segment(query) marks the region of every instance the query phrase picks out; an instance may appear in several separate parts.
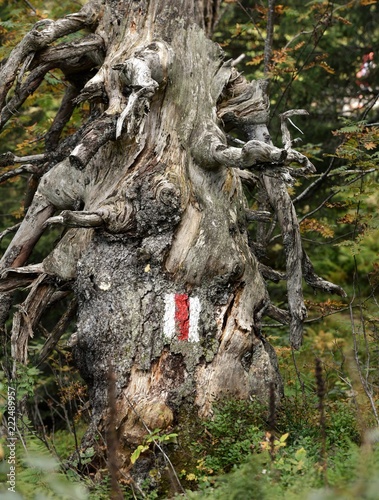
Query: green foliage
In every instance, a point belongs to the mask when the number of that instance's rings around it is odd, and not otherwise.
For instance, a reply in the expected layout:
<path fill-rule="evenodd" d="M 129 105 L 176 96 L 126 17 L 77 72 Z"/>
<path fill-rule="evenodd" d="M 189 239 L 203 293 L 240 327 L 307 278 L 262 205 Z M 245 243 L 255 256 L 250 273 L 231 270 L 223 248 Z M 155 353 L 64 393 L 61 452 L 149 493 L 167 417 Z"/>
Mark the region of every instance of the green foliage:
<path fill-rule="evenodd" d="M 152 444 L 155 446 L 159 446 L 173 442 L 175 442 L 177 435 L 176 433 L 162 434 L 161 429 L 156 429 L 146 435 L 143 441 L 143 444 L 139 445 L 134 451 L 131 456 L 131 464 L 133 464 L 137 461 L 141 454 L 148 450 Z"/>
<path fill-rule="evenodd" d="M 370 46 L 374 46 L 378 36 L 378 10 L 375 2 L 362 2 L 358 5 L 350 2 L 341 5 L 320 1 L 301 3 L 292 0 L 281 4 L 277 4 L 275 8 L 273 51 L 268 76 L 272 79 L 270 89 L 274 115 L 287 109 L 304 108 L 311 112 L 311 117 L 306 119 L 307 129 L 312 133 L 310 142 L 325 141 L 327 133 L 336 127 L 337 120 L 350 98 L 356 97 L 359 91 L 355 74 L 358 70 L 363 56 Z M 242 53 L 246 54 L 246 59 L 239 65 L 245 74 L 253 78 L 262 77 L 268 12 L 267 3 L 260 3 L 249 0 L 242 2 L 229 2 L 225 8 L 225 14 L 218 27 L 216 39 L 231 57 L 237 57 Z"/>
<path fill-rule="evenodd" d="M 233 466 L 241 463 L 248 454 L 260 447 L 260 443 L 264 437 L 264 415 L 266 410 L 261 404 L 234 400 L 225 400 L 216 405 L 212 420 L 203 422 L 204 434 L 193 445 L 193 453 L 200 457 L 197 467 L 200 473 L 211 474 L 218 474 L 230 471 Z"/>
<path fill-rule="evenodd" d="M 30 366 L 26 365 L 18 364 L 16 374 L 16 380 L 17 396 L 20 401 L 25 397 L 33 395 L 37 385 L 39 377 L 41 373 L 39 369 L 34 366 Z"/>
<path fill-rule="evenodd" d="M 48 498 L 60 500 L 74 498 L 78 500 L 85 500 L 87 496 L 86 488 L 80 483 L 79 478 L 71 473 L 69 477 L 60 470 L 60 465 L 57 459 L 49 452 L 44 444 L 36 434 L 30 430 L 32 428 L 30 422 L 25 418 L 17 423 L 19 432 L 16 448 L 16 491 L 25 500 L 31 500 L 43 498 Z M 0 475 L 5 478 L 9 470 L 7 460 L 1 463 L 0 470 Z M 2 498 L 8 484 L 4 482 L 0 489 Z"/>
<path fill-rule="evenodd" d="M 285 460 L 280 459 L 271 463 L 268 454 L 254 455 L 243 465 L 236 468 L 230 473 L 217 479 L 213 485 L 197 492 L 187 492 L 188 498 L 213 500 L 220 499 L 229 499 L 248 500 L 261 499 L 274 500 L 282 498 L 301 500 L 353 499 L 362 498 L 373 500 L 377 498 L 378 478 L 378 450 L 359 450 L 355 445 L 338 457 L 338 466 L 328 471 L 329 487 L 323 487 L 321 481 L 316 479 L 319 474 L 315 468 L 315 464 L 308 460 L 304 449 L 299 449 L 290 457 Z"/>
<path fill-rule="evenodd" d="M 210 500 L 219 500 L 223 499 L 238 500 L 250 500 L 266 498 L 267 482 L 271 479 L 267 473 L 267 468 L 269 461 L 268 455 L 258 455 L 251 457 L 246 464 L 237 468 L 227 476 L 220 477 L 214 485 L 216 486 L 208 487 L 199 492 L 187 492 L 188 498 L 193 499 L 198 499 L 202 498 Z"/>
<path fill-rule="evenodd" d="M 223 498 L 248 499 L 262 498 L 275 499 L 286 497 L 293 499 L 318 498 L 374 498 L 373 494 L 379 469 L 379 449 L 373 440 L 370 445 L 361 446 L 350 439 L 359 440 L 357 421 L 352 410 L 341 402 L 328 408 L 326 432 L 327 438 L 327 454 L 325 466 L 322 460 L 319 421 L 319 415 L 314 406 L 312 397 L 293 400 L 287 398 L 279 410 L 276 426 L 278 430 L 277 437 L 274 441 L 275 453 L 270 455 L 270 433 L 267 434 L 258 447 L 253 447 L 235 462 L 228 473 L 212 478 L 211 471 L 207 469 L 207 476 L 195 474 L 199 490 L 195 492 L 187 492 L 189 498 L 219 499 Z M 214 433 L 224 431 L 224 423 L 231 418 L 233 404 L 229 402 L 223 409 L 219 408 L 219 414 L 212 428 Z M 234 443 L 243 442 L 244 436 L 237 432 L 232 436 L 228 426 L 229 438 L 233 438 Z M 228 457 L 227 448 L 223 450 L 219 448 L 207 452 Z M 262 418 L 258 429 L 262 432 L 266 426 Z M 280 434 L 282 428 L 288 428 L 288 433 Z M 201 462 L 202 467 L 208 458 L 207 455 Z M 256 414 L 255 420 L 258 424 L 259 419 Z M 187 478 L 192 475 L 186 471 Z M 324 488 L 325 480 L 329 486 Z M 302 411 L 295 411 L 299 406 Z M 204 469 L 199 470 L 204 473 Z"/>
<path fill-rule="evenodd" d="M 72 478 L 68 478 L 63 474 L 59 472 L 59 466 L 58 462 L 54 460 L 52 456 L 42 455 L 29 450 L 28 457 L 21 462 L 17 475 L 17 491 L 21 493 L 24 499 L 34 499 L 46 497 L 54 499 L 66 499 L 75 498 L 79 500 L 85 500 L 87 497 L 87 492 L 83 485 L 77 480 L 73 483 Z"/>

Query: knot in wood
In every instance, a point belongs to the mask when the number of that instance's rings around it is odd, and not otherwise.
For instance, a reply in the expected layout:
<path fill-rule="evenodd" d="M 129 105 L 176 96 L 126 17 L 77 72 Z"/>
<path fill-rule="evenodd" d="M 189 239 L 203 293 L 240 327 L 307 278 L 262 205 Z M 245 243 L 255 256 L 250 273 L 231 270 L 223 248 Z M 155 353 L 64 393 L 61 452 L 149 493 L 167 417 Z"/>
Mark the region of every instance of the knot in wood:
<path fill-rule="evenodd" d="M 101 216 L 105 224 L 106 230 L 111 233 L 121 233 L 126 232 L 131 229 L 133 223 L 132 218 L 134 213 L 134 209 L 132 204 L 125 199 L 114 199 L 113 201 L 109 200 L 108 203 L 99 209 L 98 212 Z"/>
<path fill-rule="evenodd" d="M 156 188 L 155 196 L 157 200 L 167 206 L 175 204 L 176 206 L 178 200 L 180 196 L 180 190 L 173 184 L 167 181 L 161 181 Z"/>

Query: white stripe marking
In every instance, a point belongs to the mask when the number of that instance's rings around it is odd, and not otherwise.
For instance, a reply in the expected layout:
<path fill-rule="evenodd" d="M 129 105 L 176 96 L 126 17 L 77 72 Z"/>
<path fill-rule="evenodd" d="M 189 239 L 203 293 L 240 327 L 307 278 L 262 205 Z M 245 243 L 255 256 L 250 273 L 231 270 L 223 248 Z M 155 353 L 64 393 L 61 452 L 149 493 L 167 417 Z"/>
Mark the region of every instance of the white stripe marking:
<path fill-rule="evenodd" d="M 200 301 L 198 297 L 191 297 L 189 301 L 189 341 L 194 342 L 199 342 L 198 326 L 200 315 L 201 309 L 201 305 Z"/>
<path fill-rule="evenodd" d="M 166 294 L 164 299 L 165 303 L 164 327 L 164 336 L 169 340 L 173 339 L 176 335 L 175 314 L 175 294 Z"/>

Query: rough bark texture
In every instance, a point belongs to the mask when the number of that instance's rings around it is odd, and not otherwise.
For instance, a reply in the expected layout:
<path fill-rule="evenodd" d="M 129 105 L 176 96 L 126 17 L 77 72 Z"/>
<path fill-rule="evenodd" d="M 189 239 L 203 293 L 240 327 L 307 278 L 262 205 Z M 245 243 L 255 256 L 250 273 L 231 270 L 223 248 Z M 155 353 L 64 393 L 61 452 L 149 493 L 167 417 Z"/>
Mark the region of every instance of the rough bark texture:
<path fill-rule="evenodd" d="M 89 179 L 82 197 L 85 201 L 84 210 L 101 214 L 106 230 L 96 232 L 78 264 L 76 285 L 79 301 L 78 343 L 75 349 L 77 362 L 91 389 L 94 417 L 100 425 L 107 407 L 107 374 L 112 360 L 117 380 L 117 424 L 119 438 L 129 446 L 136 445 L 146 431 L 142 421 L 135 421 L 135 410 L 148 428 L 164 428 L 172 424 L 178 409 L 185 402 L 197 405 L 200 415 L 209 417 L 214 399 L 226 395 L 244 398 L 254 395 L 265 398 L 270 383 L 274 382 L 278 396 L 282 389 L 274 352 L 260 335 L 255 316 L 267 300 L 265 287 L 247 243 L 244 198 L 239 177 L 230 167 L 242 162 L 240 149 L 229 148 L 217 123 L 216 103 L 231 74 L 231 66 L 223 64 L 219 48 L 209 41 L 199 27 L 191 22 L 192 15 L 188 5 L 177 11 L 158 5 L 159 15 L 153 22 L 151 9 L 142 14 L 126 13 L 125 25 L 136 23 L 139 40 L 125 44 L 126 50 L 118 60 L 129 61 L 139 50 L 145 61 L 149 58 L 140 46 L 159 53 L 161 69 L 155 65 L 150 75 L 137 71 L 138 60 L 132 63 L 131 96 L 145 85 L 150 102 L 150 112 L 133 110 L 134 130 L 130 130 L 130 119 L 124 118 L 127 129 L 117 142 L 103 147 L 80 175 Z M 179 341 L 179 328 L 172 339 L 166 336 L 170 294 L 185 294 L 199 301 L 198 341 Z M 156 89 L 149 79 L 154 76 L 161 87 Z M 141 96 L 135 101 L 139 107 Z M 98 184 L 101 175 L 101 191 Z M 46 193 L 52 189 L 44 187 Z"/>
<path fill-rule="evenodd" d="M 20 83 L 12 104 L 19 107 L 28 91 L 50 66 L 60 67 L 71 83 L 47 138 L 48 153 L 42 159 L 28 158 L 29 168 L 39 161 L 47 168 L 27 215 L 2 261 L 2 268 L 23 266 L 40 234 L 53 222 L 70 227 L 54 250 L 38 269 L 38 278 L 26 303 L 32 319 L 26 325 L 20 310 L 13 329 L 14 355 L 21 361 L 27 361 L 26 341 L 39 317 L 31 305 L 49 299 L 53 289 L 48 276 L 72 283 L 78 299 L 77 331 L 73 340 L 75 359 L 89 387 L 93 421 L 84 443 L 87 447 L 112 421 L 120 443 L 119 464 L 127 467 L 130 450 L 140 443 L 146 429 L 165 428 L 175 424 L 183 404 L 194 406 L 201 417 L 211 417 L 213 401 L 226 396 L 247 399 L 253 396 L 265 400 L 272 383 L 278 400 L 283 392 L 275 352 L 261 334 L 259 323 L 264 312 L 284 323 L 304 318 L 302 298 L 295 298 L 287 313 L 270 304 L 263 278 L 247 240 L 247 220 L 267 220 L 268 212 L 248 213 L 240 179 L 250 177 L 239 169 L 257 169 L 272 206 L 279 211 L 281 202 L 286 204 L 281 224 L 288 254 L 301 245 L 296 217 L 283 181 L 268 180 L 263 172 L 279 170 L 293 160 L 313 169 L 306 158 L 287 147 L 280 149 L 273 146 L 266 126 L 268 107 L 265 82 L 247 83 L 224 58 L 220 48 L 207 38 L 217 18 L 219 0 L 158 0 L 92 1 L 79 13 L 35 28 L 22 42 L 2 70 L 4 85 L 0 97 L 4 99 L 18 65 L 26 59 L 31 66 L 29 76 Z M 91 100 L 93 108 L 91 119 L 72 137 L 57 144 L 62 130 L 76 103 Z M 16 273 L 4 272 L 3 292 L 37 278 L 33 266 Z M 243 127 L 249 140 L 241 147 L 229 146 L 222 126 Z M 85 27 L 94 31 L 75 43 L 47 48 L 48 44 L 65 34 Z M 109 377 L 111 365 L 116 414 L 109 418 Z M 290 279 L 301 280 L 301 261 L 292 258 L 287 274 L 300 272 Z M 55 346 L 63 328 L 58 325 L 48 343 Z M 306 259 L 311 283 L 321 283 Z M 261 267 L 266 276 L 282 279 L 283 275 Z M 293 296 L 301 294 L 301 283 L 294 283 Z M 6 121 L 9 110 L 5 105 L 3 117 Z M 17 160 L 9 155 L 2 162 Z M 66 56 L 64 65 L 59 54 Z"/>

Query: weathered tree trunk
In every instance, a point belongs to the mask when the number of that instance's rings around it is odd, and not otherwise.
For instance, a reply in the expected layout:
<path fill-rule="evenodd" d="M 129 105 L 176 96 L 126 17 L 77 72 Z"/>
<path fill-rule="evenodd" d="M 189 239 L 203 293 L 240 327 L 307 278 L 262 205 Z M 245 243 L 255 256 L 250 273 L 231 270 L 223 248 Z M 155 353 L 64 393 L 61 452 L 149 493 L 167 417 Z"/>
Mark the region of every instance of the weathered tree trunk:
<path fill-rule="evenodd" d="M 127 465 L 130 452 L 140 442 L 147 429 L 166 428 L 176 423 L 182 405 L 191 405 L 201 417 L 211 416 L 214 400 L 224 397 L 267 399 L 271 385 L 278 400 L 283 390 L 274 350 L 262 335 L 259 326 L 261 315 L 270 310 L 274 317 L 289 318 L 270 304 L 263 278 L 247 240 L 247 207 L 241 183 L 245 168 L 273 169 L 294 160 L 313 168 L 305 158 L 288 148 L 282 150 L 271 145 L 266 126 L 268 105 L 264 82 L 247 83 L 224 58 L 219 47 L 208 39 L 217 15 L 219 0 L 121 0 L 94 0 L 76 14 L 54 23 L 48 20 L 25 38 L 3 69 L 4 97 L 11 84 L 15 67 L 33 51 L 30 69 L 60 66 L 71 84 L 47 139 L 48 149 L 43 161 L 52 167 L 42 178 L 27 217 L 3 259 L 3 268 L 23 266 L 36 240 L 49 223 L 61 223 L 72 227 L 39 269 L 41 287 L 51 274 L 73 284 L 78 300 L 78 317 L 74 357 L 89 387 L 93 421 L 86 439 L 86 446 L 111 423 L 118 430 L 120 464 Z M 71 138 L 57 142 L 74 105 L 84 100 L 92 101 L 92 118 Z M 266 130 L 240 148 L 228 146 L 222 126 L 228 124 Z M 71 44 L 49 47 L 49 42 L 86 26 L 93 33 Z M 116 379 L 115 397 L 116 413 L 110 419 L 108 393 L 110 371 Z M 13 331 L 13 346 L 29 334 L 19 321 Z M 10 270 L 4 276 L 3 292 L 15 287 L 9 283 Z M 22 86 L 13 105 L 19 105 L 27 89 Z M 17 270 L 24 283 L 30 267 Z M 51 218 L 55 210 L 64 211 Z"/>
<path fill-rule="evenodd" d="M 78 335 L 75 356 L 81 372 L 89 383 L 94 423 L 101 428 L 107 420 L 108 367 L 113 366 L 117 382 L 117 415 L 115 423 L 120 440 L 129 448 L 138 444 L 148 428 L 165 428 L 172 425 L 183 403 L 194 405 L 201 416 L 210 416 L 214 399 L 227 395 L 245 399 L 253 395 L 264 398 L 273 382 L 278 397 L 282 390 L 274 350 L 260 335 L 257 317 L 267 302 L 265 285 L 247 243 L 244 195 L 236 166 L 244 166 L 240 150 L 228 149 L 216 115 L 216 104 L 232 73 L 231 64 L 223 64 L 221 50 L 208 39 L 198 24 L 203 24 L 201 2 L 177 2 L 173 5 L 163 2 L 139 2 L 138 7 L 126 8 L 119 26 L 108 43 L 106 60 L 103 64 L 104 85 L 114 91 L 114 102 L 109 104 L 114 114 L 126 115 L 119 139 L 103 146 L 80 173 L 74 169 L 74 176 L 82 178 L 84 210 L 101 215 L 105 228 L 94 230 L 76 268 L 76 288 L 79 300 Z M 45 270 L 59 274 L 62 258 L 53 258 L 59 264 Z M 62 166 L 62 175 L 71 175 L 73 167 L 67 163 Z M 124 97 L 122 85 L 128 85 L 129 98 Z M 43 189 L 47 196 L 51 189 L 49 182 Z M 98 30 L 110 31 L 108 24 Z"/>

